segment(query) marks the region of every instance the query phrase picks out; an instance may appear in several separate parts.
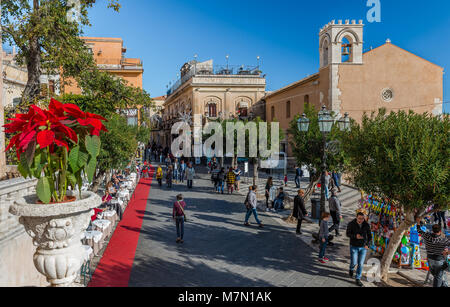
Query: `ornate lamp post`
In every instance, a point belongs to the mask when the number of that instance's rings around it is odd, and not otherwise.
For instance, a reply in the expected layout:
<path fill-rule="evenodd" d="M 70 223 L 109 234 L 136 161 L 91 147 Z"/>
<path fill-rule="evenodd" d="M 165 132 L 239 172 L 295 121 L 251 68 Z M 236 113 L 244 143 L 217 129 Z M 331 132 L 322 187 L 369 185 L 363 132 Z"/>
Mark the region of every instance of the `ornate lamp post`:
<path fill-rule="evenodd" d="M 321 213 L 325 212 L 325 180 L 327 168 L 326 159 L 327 161 L 327 151 L 333 144 L 327 142 L 326 140 L 328 135 L 331 131 L 334 123 L 335 122 L 330 112 L 326 108 L 324 105 L 318 115 L 318 120 L 319 128 L 323 138 L 323 148 L 322 165 L 321 188 L 321 196 L 320 209 Z M 306 116 L 306 114 L 302 114 L 304 115 L 298 120 L 298 130 L 303 133 L 309 132 L 310 120 Z M 350 120 L 349 115 L 350 114 L 346 113 L 344 118 L 338 121 L 338 124 L 341 131 L 350 131 Z"/>

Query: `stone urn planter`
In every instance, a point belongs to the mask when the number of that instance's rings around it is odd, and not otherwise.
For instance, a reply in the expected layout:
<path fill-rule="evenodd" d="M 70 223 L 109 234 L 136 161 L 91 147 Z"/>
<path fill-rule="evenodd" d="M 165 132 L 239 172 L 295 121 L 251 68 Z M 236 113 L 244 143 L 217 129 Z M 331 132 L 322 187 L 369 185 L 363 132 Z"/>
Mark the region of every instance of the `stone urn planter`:
<path fill-rule="evenodd" d="M 25 228 L 29 236 L 33 239 L 33 243 L 37 248 L 33 258 L 36 269 L 45 276 L 52 287 L 73 287 L 76 277 L 82 266 L 84 257 L 84 251 L 81 241 L 81 233 L 86 230 L 89 225 L 91 216 L 95 213 L 93 209 L 101 205 L 101 199 L 97 194 L 90 192 L 82 192 L 81 200 L 78 193 L 69 194 L 68 195 L 77 197 L 75 201 L 69 203 L 49 204 L 40 204 L 37 197 L 34 195 L 27 196 L 16 200 L 9 210 L 12 215 L 20 216 L 19 221 Z"/>

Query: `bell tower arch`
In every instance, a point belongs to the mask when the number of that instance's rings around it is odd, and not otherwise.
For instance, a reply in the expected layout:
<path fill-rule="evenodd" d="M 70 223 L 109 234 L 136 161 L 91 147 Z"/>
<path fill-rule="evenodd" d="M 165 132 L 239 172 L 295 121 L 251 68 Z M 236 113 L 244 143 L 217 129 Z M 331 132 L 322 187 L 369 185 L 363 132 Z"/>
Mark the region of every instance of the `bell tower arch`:
<path fill-rule="evenodd" d="M 319 36 L 320 69 L 328 69 L 329 73 L 329 85 L 327 101 L 327 106 L 339 116 L 342 112 L 341 107 L 341 91 L 339 87 L 339 69 L 341 65 L 363 65 L 363 29 L 364 25 L 361 19 L 357 24 L 356 20 L 346 20 L 344 24 L 341 19 L 337 22 L 333 20 L 320 29 Z"/>
<path fill-rule="evenodd" d="M 355 20 L 346 20 L 344 24 L 340 19 L 337 24 L 334 19 L 322 28 L 319 33 L 320 41 L 320 45 L 319 49 L 320 55 L 320 67 L 322 68 L 332 64 L 340 64 L 344 63 L 349 64 L 363 64 L 363 22 L 361 19 L 357 24 Z"/>

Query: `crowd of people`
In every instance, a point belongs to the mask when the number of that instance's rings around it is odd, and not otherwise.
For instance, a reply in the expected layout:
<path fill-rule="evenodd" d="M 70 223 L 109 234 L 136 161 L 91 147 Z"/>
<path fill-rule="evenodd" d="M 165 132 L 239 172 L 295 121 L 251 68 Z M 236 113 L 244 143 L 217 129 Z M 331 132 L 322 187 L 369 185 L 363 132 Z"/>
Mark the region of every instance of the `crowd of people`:
<path fill-rule="evenodd" d="M 325 192 L 329 210 L 321 215 L 319 231 L 316 236 L 319 242 L 319 254 L 318 261 L 323 264 L 331 260 L 326 256 L 327 247 L 332 245 L 333 231 L 336 237 L 341 236 L 340 229 L 343 220 L 342 205 L 338 195 L 341 190 L 341 175 L 334 171 L 325 175 Z M 372 237 L 371 228 L 367 220 L 367 215 L 363 212 L 358 212 L 356 216 L 347 226 L 345 234 L 349 240 L 350 252 L 349 276 L 355 279 L 357 286 L 363 286 L 361 280 L 364 266 Z M 165 153 L 160 147 L 150 147 L 147 156 L 160 162 L 156 172 L 156 176 L 159 186 L 163 185 L 164 177 L 169 190 L 173 183 L 183 183 L 186 179 L 188 188 L 192 188 L 195 175 L 195 170 L 192 163 L 172 157 L 170 152 Z M 439 224 L 435 224 L 432 233 L 424 233 L 419 230 L 425 242 L 430 266 L 430 271 L 434 278 L 434 285 L 438 287 L 447 286 L 445 270 L 446 270 L 449 240 L 442 236 L 442 228 Z M 207 165 L 216 194 L 225 194 L 225 190 L 229 194 L 240 190 L 241 171 L 238 165 L 234 167 L 220 167 L 215 158 L 212 158 Z M 275 187 L 273 177 L 269 177 L 265 186 L 265 203 L 267 212 L 276 212 L 284 209 L 284 203 L 288 196 L 285 192 L 285 187 L 288 183 L 286 175 L 283 181 L 284 186 Z M 302 235 L 302 223 L 308 216 L 305 204 L 305 191 L 299 187 L 304 173 L 298 165 L 295 169 L 295 185 L 299 189 L 293 201 L 293 217 L 297 219 L 296 235 Z M 176 196 L 172 211 L 172 216 L 175 222 L 177 235 L 176 243 L 184 244 L 184 224 L 187 218 L 186 214 L 187 206 L 182 194 Z M 258 215 L 257 207 L 258 203 L 257 196 L 258 186 L 250 186 L 244 202 L 246 210 L 244 225 L 250 226 L 249 220 L 252 215 L 260 228 L 264 226 Z M 118 183 L 121 179 L 115 176 L 107 189 L 111 195 L 115 192 Z M 443 221 L 446 226 L 444 213 L 438 211 L 436 220 Z"/>

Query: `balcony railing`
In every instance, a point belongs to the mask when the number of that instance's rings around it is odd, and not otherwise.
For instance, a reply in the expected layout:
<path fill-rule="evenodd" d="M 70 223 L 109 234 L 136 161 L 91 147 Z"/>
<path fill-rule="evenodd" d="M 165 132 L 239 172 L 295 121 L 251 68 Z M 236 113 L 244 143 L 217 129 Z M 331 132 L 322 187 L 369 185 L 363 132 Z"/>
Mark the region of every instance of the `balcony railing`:
<path fill-rule="evenodd" d="M 184 76 L 176 81 L 167 92 L 167 97 L 174 93 L 177 89 L 189 80 L 194 76 L 251 76 L 256 76 L 261 77 L 261 71 L 259 66 L 253 66 L 243 65 L 239 66 L 235 65 L 216 65 L 213 67 L 203 66 L 196 68 L 195 66 L 190 69 Z"/>
<path fill-rule="evenodd" d="M 139 69 L 143 67 L 143 61 L 139 59 L 116 58 L 105 58 L 99 59 L 98 57 L 97 62 L 98 67 L 105 69 L 134 69 L 139 68 Z"/>

